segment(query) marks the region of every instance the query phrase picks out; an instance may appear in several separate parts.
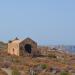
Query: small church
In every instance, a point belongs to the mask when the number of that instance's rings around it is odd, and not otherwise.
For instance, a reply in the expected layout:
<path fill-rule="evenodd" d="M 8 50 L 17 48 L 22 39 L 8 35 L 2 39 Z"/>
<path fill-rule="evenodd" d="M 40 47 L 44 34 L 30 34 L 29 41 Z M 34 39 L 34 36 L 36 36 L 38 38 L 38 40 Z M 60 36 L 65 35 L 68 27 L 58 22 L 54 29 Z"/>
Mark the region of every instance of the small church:
<path fill-rule="evenodd" d="M 38 56 L 40 53 L 37 47 L 37 43 L 30 38 L 27 38 L 23 40 L 21 40 L 17 38 L 16 38 L 13 40 L 8 42 L 8 53 L 12 55 L 21 56 L 29 56 L 33 55 Z"/>

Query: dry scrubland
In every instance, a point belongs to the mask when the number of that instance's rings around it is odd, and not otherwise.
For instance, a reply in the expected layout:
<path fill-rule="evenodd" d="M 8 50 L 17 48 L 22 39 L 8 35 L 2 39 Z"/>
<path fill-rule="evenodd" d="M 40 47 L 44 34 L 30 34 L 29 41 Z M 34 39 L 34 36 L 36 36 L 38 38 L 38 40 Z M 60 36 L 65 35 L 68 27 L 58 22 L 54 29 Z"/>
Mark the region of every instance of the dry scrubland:
<path fill-rule="evenodd" d="M 71 75 L 75 74 L 75 56 L 66 55 L 66 58 L 61 60 L 62 59 L 58 59 L 51 54 L 52 55 L 47 56 L 33 57 L 26 57 L 18 56 L 20 57 L 14 56 L 10 56 L 12 55 L 6 54 L 8 53 L 4 51 L 0 51 L 0 68 L 3 68 L 8 69 L 8 68 L 12 70 L 12 75 Z M 6 74 L 2 74 L 3 75 L 4 75 Z M 1 75 L 1 74 L 0 72 L 0 75 Z M 63 74 L 64 73 L 66 74 Z"/>
<path fill-rule="evenodd" d="M 5 69 L 9 71 L 9 73 L 11 69 L 11 75 L 75 75 L 75 55 L 68 54 L 60 52 L 55 50 L 56 51 L 51 51 L 47 54 L 49 55 L 44 56 L 44 55 L 38 57 L 32 56 L 34 57 L 30 56 L 26 57 L 20 56 L 19 57 L 14 55 L 12 57 L 11 55 L 7 53 L 7 45 L 4 44 L 4 46 L 0 47 L 1 48 L 0 51 L 0 75 L 7 75 L 7 71 L 5 74 L 5 71 L 2 69 Z"/>

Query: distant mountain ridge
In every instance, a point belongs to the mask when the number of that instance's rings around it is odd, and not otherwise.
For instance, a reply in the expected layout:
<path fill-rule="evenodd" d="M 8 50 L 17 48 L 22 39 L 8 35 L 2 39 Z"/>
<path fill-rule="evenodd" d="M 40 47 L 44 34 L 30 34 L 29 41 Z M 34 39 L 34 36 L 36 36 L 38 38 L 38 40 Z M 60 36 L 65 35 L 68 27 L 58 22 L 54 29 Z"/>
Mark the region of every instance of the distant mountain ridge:
<path fill-rule="evenodd" d="M 70 45 L 68 46 L 64 46 L 64 49 L 69 51 L 73 53 L 74 52 L 75 54 L 75 46 Z"/>
<path fill-rule="evenodd" d="M 67 51 L 71 53 L 75 53 L 75 46 L 73 45 L 52 45 L 48 47 L 59 49 L 57 50 L 62 50 Z"/>

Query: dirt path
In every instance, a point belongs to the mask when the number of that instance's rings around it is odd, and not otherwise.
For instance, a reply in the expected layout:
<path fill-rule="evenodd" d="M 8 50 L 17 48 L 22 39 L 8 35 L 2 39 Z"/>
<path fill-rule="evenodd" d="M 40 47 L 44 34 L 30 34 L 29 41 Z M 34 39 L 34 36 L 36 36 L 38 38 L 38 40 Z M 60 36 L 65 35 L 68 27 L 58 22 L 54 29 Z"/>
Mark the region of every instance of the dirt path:
<path fill-rule="evenodd" d="M 12 70 L 7 68 L 0 68 L 4 71 L 9 75 L 12 75 Z"/>

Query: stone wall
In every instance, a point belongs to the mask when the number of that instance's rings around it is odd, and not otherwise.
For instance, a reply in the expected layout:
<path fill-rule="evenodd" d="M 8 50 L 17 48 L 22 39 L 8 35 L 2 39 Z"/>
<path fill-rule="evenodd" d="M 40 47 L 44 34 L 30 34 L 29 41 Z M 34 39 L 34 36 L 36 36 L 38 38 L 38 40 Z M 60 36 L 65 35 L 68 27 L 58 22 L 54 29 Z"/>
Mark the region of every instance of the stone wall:
<path fill-rule="evenodd" d="M 8 43 L 8 53 L 11 54 L 19 56 L 19 44 L 17 43 Z"/>

